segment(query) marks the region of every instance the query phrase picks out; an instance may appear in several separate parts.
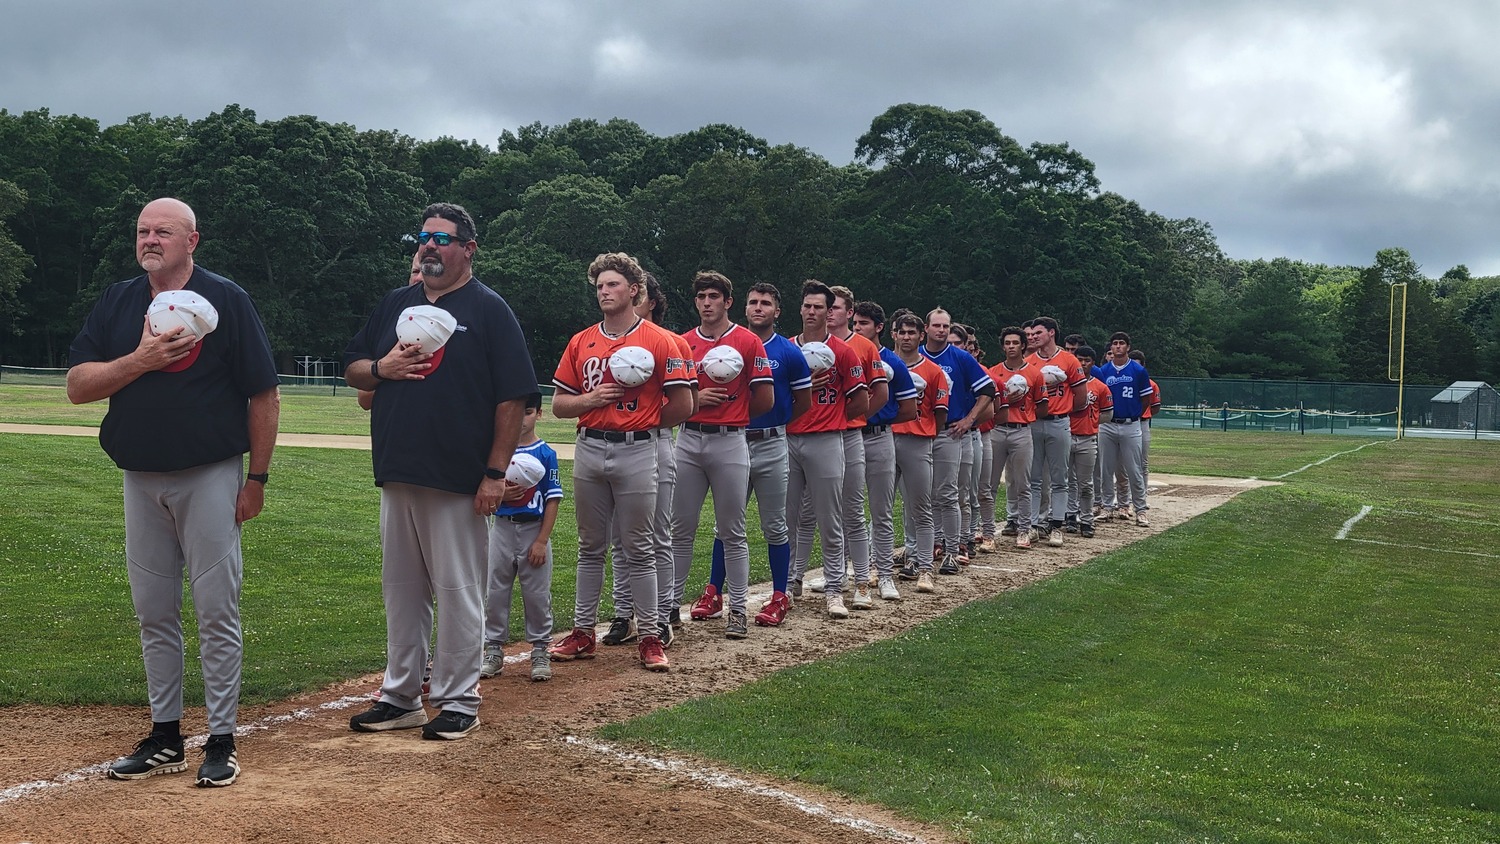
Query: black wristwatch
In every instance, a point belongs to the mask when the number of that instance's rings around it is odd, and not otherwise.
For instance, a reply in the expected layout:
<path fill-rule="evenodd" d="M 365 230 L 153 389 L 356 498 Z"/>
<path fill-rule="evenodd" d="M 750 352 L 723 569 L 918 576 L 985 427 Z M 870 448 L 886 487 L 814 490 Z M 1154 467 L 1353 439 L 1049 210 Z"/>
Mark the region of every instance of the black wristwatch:
<path fill-rule="evenodd" d="M 377 381 L 385 380 L 381 375 L 378 368 L 379 360 L 372 360 L 369 371 L 373 378 Z"/>
<path fill-rule="evenodd" d="M 492 467 L 486 467 L 485 471 L 485 475 L 488 479 L 495 480 L 501 480 L 505 478 L 505 473 L 503 470 Z"/>
<path fill-rule="evenodd" d="M 268 483 L 269 474 L 268 473 L 247 473 L 245 480 L 258 482 L 264 486 Z"/>

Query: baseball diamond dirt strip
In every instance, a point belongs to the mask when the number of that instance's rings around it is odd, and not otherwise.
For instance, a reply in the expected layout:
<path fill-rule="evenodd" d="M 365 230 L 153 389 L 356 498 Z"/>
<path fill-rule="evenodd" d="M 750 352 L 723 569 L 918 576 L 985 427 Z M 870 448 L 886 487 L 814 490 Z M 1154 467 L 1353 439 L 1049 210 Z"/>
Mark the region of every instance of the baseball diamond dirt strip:
<path fill-rule="evenodd" d="M 190 773 L 122 783 L 103 778 L 103 763 L 128 750 L 145 726 L 146 707 L 7 708 L 0 734 L 0 842 L 119 841 L 359 842 L 390 840 L 559 842 L 622 841 L 826 842 L 948 840 L 948 833 L 801 783 L 781 782 L 714 763 L 599 742 L 588 734 L 602 724 L 739 686 L 784 667 L 817 660 L 894 635 L 973 600 L 1020 587 L 1196 516 L 1263 482 L 1153 475 L 1152 526 L 1148 530 L 1113 521 L 1091 541 L 1069 536 L 1066 546 L 980 555 L 964 574 L 940 580 L 937 594 L 915 594 L 837 623 L 798 607 L 779 629 L 754 628 L 744 642 L 723 639 L 723 619 L 690 624 L 670 652 L 672 672 L 654 675 L 639 669 L 633 647 L 606 648 L 592 661 L 555 664 L 551 683 L 531 684 L 520 661 L 482 685 L 481 728 L 458 743 L 422 741 L 417 730 L 377 735 L 351 733 L 346 723 L 379 684 L 379 675 L 362 677 L 297 698 L 241 709 L 240 781 L 226 789 L 194 789 Z M 202 731 L 202 707 L 187 712 L 184 729 Z M 198 753 L 189 751 L 189 772 L 197 767 Z"/>

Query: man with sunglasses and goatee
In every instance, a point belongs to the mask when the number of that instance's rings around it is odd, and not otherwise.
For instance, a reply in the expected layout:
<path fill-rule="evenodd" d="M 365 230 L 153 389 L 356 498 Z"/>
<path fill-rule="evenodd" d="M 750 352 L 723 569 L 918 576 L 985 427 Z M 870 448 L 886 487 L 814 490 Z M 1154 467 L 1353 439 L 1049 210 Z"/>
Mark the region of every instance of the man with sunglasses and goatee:
<path fill-rule="evenodd" d="M 366 733 L 423 726 L 423 739 L 460 739 L 477 727 L 487 571 L 487 519 L 502 501 L 505 473 L 517 442 L 527 397 L 539 392 L 529 353 L 515 314 L 500 296 L 472 276 L 472 259 L 477 248 L 475 224 L 462 206 L 438 202 L 422 211 L 418 251 L 423 281 L 389 292 L 345 351 L 345 378 L 353 388 L 374 391 L 371 421 L 374 475 L 381 492 L 382 579 L 387 621 L 387 665 L 379 700 L 367 711 L 351 718 L 351 729 Z M 436 594 L 439 625 L 428 697 L 439 713 L 429 722 L 421 692 Z M 397 321 L 433 326 L 419 342 L 405 325 L 398 339 Z"/>

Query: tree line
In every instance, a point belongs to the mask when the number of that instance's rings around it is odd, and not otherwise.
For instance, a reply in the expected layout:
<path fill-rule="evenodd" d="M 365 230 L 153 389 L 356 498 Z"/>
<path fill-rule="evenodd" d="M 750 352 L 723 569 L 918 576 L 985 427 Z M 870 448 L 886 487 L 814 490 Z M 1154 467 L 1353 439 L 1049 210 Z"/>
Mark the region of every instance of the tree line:
<path fill-rule="evenodd" d="M 1371 380 L 1383 378 L 1390 283 L 1409 283 L 1407 375 L 1411 381 L 1500 380 L 1500 277 L 1474 278 L 1463 265 L 1429 280 L 1402 248 L 1382 249 L 1369 267 L 1333 267 L 1290 260 L 1231 260 L 1223 254 L 1208 222 L 1164 217 L 1100 186 L 1092 162 L 1065 143 L 1020 144 L 977 111 L 903 103 L 886 110 L 855 143 L 855 161 L 840 167 L 797 145 L 774 146 L 736 127 L 718 124 L 662 138 L 625 119 L 522 126 L 490 146 L 446 137 L 429 141 L 301 116 L 265 121 L 237 104 L 199 120 L 140 115 L 108 128 L 85 116 L 0 110 L 0 363 L 65 367 L 67 347 L 102 286 L 135 275 L 133 222 L 141 206 L 154 196 L 180 196 L 200 213 L 199 262 L 246 287 L 262 313 L 282 372 L 293 373 L 298 356 L 336 359 L 381 295 L 404 280 L 416 213 L 431 200 L 459 201 L 474 215 L 481 235 L 475 274 L 507 297 L 527 331 L 538 372 L 550 373 L 569 335 L 598 317 L 584 268 L 599 251 L 629 251 L 662 280 L 672 303 L 668 323 L 680 330 L 696 323 L 687 284 L 696 270 L 714 267 L 741 285 L 770 280 L 792 298 L 806 277 L 847 285 L 863 298 L 922 312 L 941 305 L 992 345 L 999 328 L 1045 312 L 1096 341 L 1123 328 L 1149 353 L 1153 373 L 1189 376 Z M 796 331 L 794 305 L 784 308 L 783 329 Z"/>

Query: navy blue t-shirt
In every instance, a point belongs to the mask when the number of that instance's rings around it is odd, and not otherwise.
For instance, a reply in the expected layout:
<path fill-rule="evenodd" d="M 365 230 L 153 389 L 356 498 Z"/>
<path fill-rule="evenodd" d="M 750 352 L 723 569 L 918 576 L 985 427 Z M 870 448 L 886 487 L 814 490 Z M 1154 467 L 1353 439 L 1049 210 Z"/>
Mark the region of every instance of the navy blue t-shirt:
<path fill-rule="evenodd" d="M 200 295 L 216 308 L 219 318 L 218 327 L 202 339 L 198 358 L 182 372 L 147 372 L 112 395 L 100 431 L 100 446 L 121 469 L 132 471 L 171 472 L 219 462 L 249 451 L 248 398 L 280 384 L 265 329 L 246 292 L 232 281 L 195 265 L 184 289 Z M 148 275 L 108 286 L 69 349 L 69 366 L 90 362 L 107 362 L 128 355 L 139 346 L 145 315 L 153 297 Z"/>
<path fill-rule="evenodd" d="M 385 380 L 376 388 L 371 413 L 372 455 L 376 485 L 392 482 L 412 484 L 460 494 L 474 494 L 483 478 L 493 441 L 496 407 L 505 401 L 524 398 L 539 391 L 525 339 L 515 315 L 502 297 L 475 278 L 429 303 L 422 283 L 393 290 L 378 304 L 364 328 L 351 340 L 344 357 L 345 366 L 362 359 L 380 359 L 396 345 L 396 319 L 407 307 L 430 304 L 449 312 L 459 324 L 444 347 L 441 364 L 422 380 Z"/>

